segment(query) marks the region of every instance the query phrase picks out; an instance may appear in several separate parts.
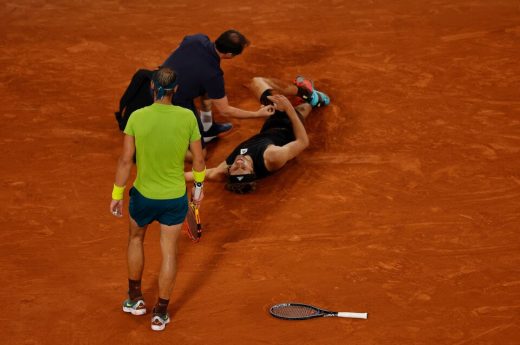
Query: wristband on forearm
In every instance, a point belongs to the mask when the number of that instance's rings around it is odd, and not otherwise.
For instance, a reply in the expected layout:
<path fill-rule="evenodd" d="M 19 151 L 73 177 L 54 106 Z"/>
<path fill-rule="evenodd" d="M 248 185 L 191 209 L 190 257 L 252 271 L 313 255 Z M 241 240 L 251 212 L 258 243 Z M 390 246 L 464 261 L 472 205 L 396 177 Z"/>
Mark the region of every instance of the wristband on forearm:
<path fill-rule="evenodd" d="M 204 168 L 204 170 L 199 172 L 199 171 L 192 170 L 193 174 L 194 182 L 204 182 L 205 177 L 206 173 L 206 168 Z"/>
<path fill-rule="evenodd" d="M 115 184 L 114 183 L 112 194 L 112 199 L 115 200 L 122 200 L 125 188 L 125 186 L 118 186 Z"/>

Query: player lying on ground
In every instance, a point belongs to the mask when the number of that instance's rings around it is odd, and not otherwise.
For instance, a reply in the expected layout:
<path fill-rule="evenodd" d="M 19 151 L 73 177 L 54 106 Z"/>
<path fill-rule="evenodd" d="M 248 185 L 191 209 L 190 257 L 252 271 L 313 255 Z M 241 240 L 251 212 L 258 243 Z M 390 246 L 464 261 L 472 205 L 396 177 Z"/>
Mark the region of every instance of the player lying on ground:
<path fill-rule="evenodd" d="M 259 133 L 239 144 L 232 152 L 227 159 L 216 167 L 207 170 L 206 180 L 226 181 L 226 189 L 236 193 L 242 194 L 254 191 L 256 187 L 256 179 L 264 178 L 283 167 L 287 162 L 300 154 L 310 143 L 304 125 L 304 121 L 314 108 L 327 105 L 331 102 L 327 95 L 314 89 L 312 82 L 302 77 L 297 77 L 294 84 L 286 84 L 276 79 L 256 77 L 251 82 L 251 88 L 264 106 L 274 105 L 276 112 L 266 120 Z M 294 107 L 286 96 L 294 96 L 295 100 L 299 104 Z M 186 172 L 185 176 L 188 181 L 193 181 L 193 173 Z"/>

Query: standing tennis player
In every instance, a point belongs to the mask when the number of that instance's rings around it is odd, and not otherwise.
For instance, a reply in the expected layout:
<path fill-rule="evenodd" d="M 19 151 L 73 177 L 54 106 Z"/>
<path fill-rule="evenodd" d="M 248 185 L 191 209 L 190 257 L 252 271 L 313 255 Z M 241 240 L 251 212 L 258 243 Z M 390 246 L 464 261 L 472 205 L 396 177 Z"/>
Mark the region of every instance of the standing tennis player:
<path fill-rule="evenodd" d="M 184 158 L 189 147 L 193 155 L 193 177 L 201 186 L 205 176 L 205 164 L 202 152 L 201 137 L 196 120 L 191 111 L 171 104 L 171 100 L 177 88 L 177 77 L 172 69 L 163 67 L 154 74 L 152 85 L 155 103 L 134 112 L 126 125 L 123 148 L 123 152 L 119 159 L 110 207 L 110 211 L 117 216 L 122 216 L 124 190 L 131 171 L 134 152 L 136 153 L 137 176 L 133 186 L 130 190 L 129 215 L 128 267 L 129 281 L 128 299 L 123 302 L 122 311 L 137 315 L 145 315 L 146 308 L 141 289 L 141 281 L 144 265 L 144 251 L 143 244 L 147 227 L 155 220 L 160 223 L 160 244 L 162 255 L 162 262 L 158 279 L 159 295 L 153 311 L 151 326 L 152 330 L 163 330 L 170 321 L 167 308 L 174 285 L 177 271 L 176 264 L 177 242 L 188 208 L 188 203 L 184 172 Z M 202 198 L 201 192 L 198 198 L 194 197 L 194 203 L 199 204 Z"/>
<path fill-rule="evenodd" d="M 207 170 L 207 180 L 226 181 L 226 189 L 236 193 L 242 194 L 254 191 L 256 187 L 256 180 L 270 175 L 284 166 L 287 162 L 300 154 L 310 144 L 304 124 L 304 121 L 314 108 L 328 105 L 331 101 L 326 94 L 315 89 L 311 81 L 302 77 L 297 77 L 293 84 L 288 84 L 275 79 L 256 77 L 251 81 L 251 88 L 263 106 L 274 106 L 275 114 L 266 119 L 262 128 L 259 133 L 239 144 L 219 166 Z M 190 171 L 185 174 L 187 180 L 193 181 L 194 176 Z M 297 105 L 293 106 L 287 97 L 292 97 Z"/>

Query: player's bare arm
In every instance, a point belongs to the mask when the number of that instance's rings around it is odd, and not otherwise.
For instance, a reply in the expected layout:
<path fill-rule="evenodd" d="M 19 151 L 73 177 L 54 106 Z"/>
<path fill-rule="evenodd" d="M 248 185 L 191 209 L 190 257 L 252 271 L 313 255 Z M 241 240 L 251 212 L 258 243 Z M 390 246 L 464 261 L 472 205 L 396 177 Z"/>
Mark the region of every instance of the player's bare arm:
<path fill-rule="evenodd" d="M 201 140 L 197 140 L 192 142 L 191 142 L 189 146 L 189 150 L 192 154 L 192 164 L 193 170 L 198 171 L 205 171 L 205 166 L 204 153 L 202 147 Z M 203 200 L 204 193 L 195 193 L 195 185 L 192 190 L 192 201 L 198 206 L 200 206 L 200 202 Z M 202 189 L 201 185 L 199 188 Z M 199 196 L 195 197 L 196 194 Z"/>
<path fill-rule="evenodd" d="M 275 103 L 275 107 L 279 110 L 286 112 L 293 126 L 293 130 L 296 138 L 294 141 L 290 142 L 283 146 L 278 146 L 272 145 L 268 147 L 264 153 L 264 160 L 266 168 L 270 171 L 275 171 L 281 168 L 290 160 L 294 158 L 309 146 L 309 140 L 304 126 L 290 102 L 284 95 L 274 95 L 267 97 Z"/>
<path fill-rule="evenodd" d="M 123 147 L 123 151 L 118 161 L 118 163 L 115 180 L 115 184 L 118 186 L 125 186 L 130 175 L 131 169 L 133 165 L 133 156 L 135 152 L 135 137 L 125 134 L 124 138 Z M 110 209 L 111 213 L 118 216 L 122 216 L 123 204 L 123 200 L 112 200 L 110 205 Z"/>
<path fill-rule="evenodd" d="M 213 168 L 208 168 L 206 171 L 205 181 L 213 181 L 220 182 L 225 181 L 227 175 L 227 171 L 228 167 L 225 161 Z M 187 171 L 186 173 L 185 171 L 185 177 L 186 181 L 191 182 L 193 181 L 193 174 L 191 171 Z"/>
<path fill-rule="evenodd" d="M 249 111 L 230 106 L 228 102 L 227 95 L 222 98 L 218 99 L 212 99 L 212 103 L 215 107 L 218 112 L 223 115 L 228 117 L 241 118 L 243 119 L 248 118 L 258 118 L 271 116 L 274 112 L 274 107 L 270 106 L 261 107 L 258 111 Z"/>

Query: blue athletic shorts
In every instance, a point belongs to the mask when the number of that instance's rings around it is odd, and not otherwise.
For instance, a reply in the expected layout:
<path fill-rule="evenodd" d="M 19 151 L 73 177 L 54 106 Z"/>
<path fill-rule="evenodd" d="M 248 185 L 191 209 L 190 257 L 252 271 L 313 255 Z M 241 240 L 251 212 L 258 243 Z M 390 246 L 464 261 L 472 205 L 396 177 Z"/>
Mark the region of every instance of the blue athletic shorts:
<path fill-rule="evenodd" d="M 169 226 L 172 225 L 181 224 L 185 219 L 188 209 L 188 201 L 186 192 L 182 197 L 172 199 L 160 200 L 145 198 L 134 186 L 130 190 L 129 214 L 137 223 L 141 228 L 151 223 L 156 220 L 161 224 Z"/>

